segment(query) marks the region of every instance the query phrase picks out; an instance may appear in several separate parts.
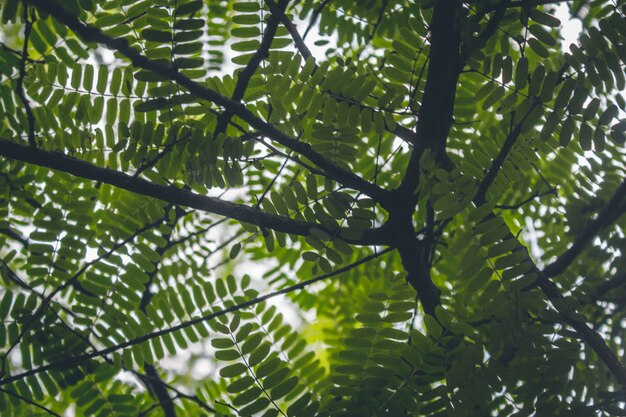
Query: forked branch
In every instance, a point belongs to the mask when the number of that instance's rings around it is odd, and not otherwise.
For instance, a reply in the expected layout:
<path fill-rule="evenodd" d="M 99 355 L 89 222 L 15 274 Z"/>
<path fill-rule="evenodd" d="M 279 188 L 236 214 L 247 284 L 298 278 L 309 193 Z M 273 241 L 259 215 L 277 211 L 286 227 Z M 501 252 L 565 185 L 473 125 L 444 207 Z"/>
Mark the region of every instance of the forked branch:
<path fill-rule="evenodd" d="M 85 41 L 103 44 L 127 57 L 136 67 L 156 73 L 186 88 L 190 93 L 199 98 L 223 107 L 274 141 L 304 156 L 324 170 L 326 176 L 348 187 L 352 188 L 365 194 L 377 201 L 384 207 L 389 204 L 389 192 L 351 172 L 345 170 L 331 162 L 314 149 L 310 144 L 299 141 L 254 114 L 243 104 L 226 97 L 211 89 L 190 79 L 175 68 L 163 63 L 148 58 L 129 45 L 127 41 L 123 39 L 110 37 L 94 26 L 86 24 L 65 9 L 55 0 L 31 0 L 31 3 L 71 29 Z"/>

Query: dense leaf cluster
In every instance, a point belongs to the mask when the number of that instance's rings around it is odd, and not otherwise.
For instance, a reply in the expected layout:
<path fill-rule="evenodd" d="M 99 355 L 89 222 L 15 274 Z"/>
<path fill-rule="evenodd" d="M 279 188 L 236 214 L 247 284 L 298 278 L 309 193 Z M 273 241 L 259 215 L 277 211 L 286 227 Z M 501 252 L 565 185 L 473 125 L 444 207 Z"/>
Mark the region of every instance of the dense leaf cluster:
<path fill-rule="evenodd" d="M 52 415 L 135 416 L 231 415 L 236 416 L 595 416 L 626 415 L 626 372 L 623 342 L 626 335 L 626 242 L 625 121 L 626 7 L 623 0 L 490 0 L 244 1 L 222 0 L 5 0 L 0 9 L 0 414 L 10 416 Z M 583 26 L 577 41 L 565 40 L 557 10 Z"/>

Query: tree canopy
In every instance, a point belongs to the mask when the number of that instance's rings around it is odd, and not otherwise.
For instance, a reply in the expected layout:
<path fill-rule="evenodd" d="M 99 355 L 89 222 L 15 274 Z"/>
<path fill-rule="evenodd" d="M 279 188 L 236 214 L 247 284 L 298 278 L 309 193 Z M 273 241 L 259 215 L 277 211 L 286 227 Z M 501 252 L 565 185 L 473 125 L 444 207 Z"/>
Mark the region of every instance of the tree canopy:
<path fill-rule="evenodd" d="M 626 337 L 626 185 L 625 118 L 626 8 L 624 0 L 322 0 L 106 0 L 4 0 L 0 6 L 0 409 L 2 416 L 64 415 L 107 416 L 605 416 L 626 415 L 626 373 L 623 342 Z M 576 39 L 566 38 L 556 12 L 582 27 Z"/>

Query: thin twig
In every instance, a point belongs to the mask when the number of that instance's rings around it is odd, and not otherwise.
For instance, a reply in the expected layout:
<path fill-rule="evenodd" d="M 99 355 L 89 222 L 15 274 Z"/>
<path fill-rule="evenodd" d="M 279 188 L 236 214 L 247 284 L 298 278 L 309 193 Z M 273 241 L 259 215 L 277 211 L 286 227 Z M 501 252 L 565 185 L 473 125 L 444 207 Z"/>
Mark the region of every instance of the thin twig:
<path fill-rule="evenodd" d="M 18 232 L 7 227 L 5 228 L 0 228 L 0 234 L 1 234 L 5 235 L 14 240 L 20 243 L 24 248 L 28 248 L 29 242 L 29 240 Z"/>
<path fill-rule="evenodd" d="M 36 403 L 36 402 L 17 393 L 10 390 L 4 388 L 0 388 L 0 391 L 5 393 L 33 406 L 40 409 L 44 411 L 50 415 L 57 417 L 61 417 L 62 416 L 46 407 L 40 404 Z"/>
<path fill-rule="evenodd" d="M 278 15 L 273 13 L 268 20 L 262 40 L 257 50 L 250 59 L 244 69 L 237 73 L 237 82 L 231 98 L 232 101 L 237 103 L 242 101 L 246 90 L 252 77 L 257 70 L 262 61 L 269 56 L 269 50 L 277 31 L 280 19 Z M 215 138 L 226 130 L 231 117 L 236 114 L 234 111 L 227 109 L 222 116 L 218 119 L 214 134 Z M 279 0 L 277 8 L 281 11 L 284 11 L 289 0 Z"/>
<path fill-rule="evenodd" d="M 17 94 L 24 106 L 27 118 L 28 126 L 28 141 L 30 146 L 34 147 L 36 146 L 35 133 L 35 121 L 30 104 L 25 94 L 23 85 L 26 74 L 26 63 L 28 59 L 28 50 L 29 38 L 32 27 L 32 22 L 29 17 L 28 8 L 28 0 L 22 0 L 24 27 L 24 39 L 22 53 L 22 57 L 20 61 L 19 72 L 19 76 L 17 80 L 16 90 Z"/>
<path fill-rule="evenodd" d="M 24 57 L 22 52 L 14 49 L 8 46 L 2 42 L 0 42 L 0 47 L 8 52 L 9 52 L 20 57 L 20 59 L 23 59 Z M 35 60 L 29 57 L 26 57 L 26 61 L 29 63 L 33 63 L 42 64 L 46 62 L 43 60 Z"/>
<path fill-rule="evenodd" d="M 626 273 L 622 273 L 614 276 L 606 280 L 598 285 L 595 289 L 595 291 L 592 296 L 595 299 L 599 299 L 603 297 L 606 293 L 614 289 L 626 285 Z"/>
<path fill-rule="evenodd" d="M 190 137 L 192 133 L 189 133 L 184 136 L 173 140 L 162 149 L 154 158 L 138 167 L 133 177 L 135 178 L 139 176 L 142 172 L 153 167 L 160 160 L 164 157 L 177 145 Z"/>
<path fill-rule="evenodd" d="M 362 258 L 346 266 L 326 274 L 321 275 L 299 283 L 229 307 L 189 320 L 168 328 L 150 333 L 144 335 L 107 348 L 69 358 L 38 367 L 24 372 L 3 378 L 0 382 L 0 386 L 8 384 L 15 381 L 53 369 L 63 368 L 69 366 L 76 366 L 76 364 L 114 352 L 132 346 L 196 325 L 233 312 L 248 308 L 272 298 L 305 288 L 313 284 L 344 273 L 375 259 L 394 250 L 396 248 L 389 247 L 375 254 L 372 254 Z"/>
<path fill-rule="evenodd" d="M 325 0 L 313 11 L 310 21 L 309 19 L 309 24 L 306 29 L 302 37 L 305 40 L 309 32 L 315 25 L 320 15 L 323 10 L 331 1 L 332 0 Z"/>
<path fill-rule="evenodd" d="M 381 7 L 378 14 L 377 20 L 374 24 L 371 30 L 367 40 L 361 47 L 358 53 L 356 58 L 359 59 L 361 55 L 366 48 L 372 41 L 381 23 L 385 13 L 385 10 L 390 0 L 383 0 Z"/>
<path fill-rule="evenodd" d="M 516 210 L 528 203 L 536 199 L 550 194 L 555 195 L 557 191 L 554 187 L 548 190 L 541 192 L 537 191 L 532 195 L 524 200 L 516 204 L 512 205 L 496 205 L 495 208 L 506 210 Z"/>
<path fill-rule="evenodd" d="M 626 200 L 626 180 L 624 180 L 621 185 L 617 188 L 614 194 L 598 215 L 583 231 L 575 240 L 571 247 L 543 270 L 544 274 L 548 277 L 553 277 L 563 273 L 582 251 L 587 244 L 602 230 L 609 226 L 626 211 L 626 204 L 622 204 L 622 201 Z"/>
<path fill-rule="evenodd" d="M 280 20 L 281 23 L 286 27 L 292 38 L 296 47 L 305 60 L 313 55 L 312 54 L 309 49 L 300 35 L 295 25 L 286 15 L 284 10 L 279 7 L 274 1 L 270 0 L 265 0 L 265 2 L 268 6 L 272 14 L 276 14 Z"/>

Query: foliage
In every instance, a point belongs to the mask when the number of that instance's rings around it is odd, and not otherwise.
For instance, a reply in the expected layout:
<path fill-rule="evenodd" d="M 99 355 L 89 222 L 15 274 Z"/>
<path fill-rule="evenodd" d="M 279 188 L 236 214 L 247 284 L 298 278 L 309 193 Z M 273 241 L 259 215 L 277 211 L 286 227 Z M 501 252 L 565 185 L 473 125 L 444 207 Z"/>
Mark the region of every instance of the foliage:
<path fill-rule="evenodd" d="M 184 0 L 5 0 L 1 6 L 0 85 L 0 413 L 4 416 L 60 415 L 423 416 L 625 416 L 626 370 L 624 366 L 626 267 L 625 119 L 626 7 L 623 1 L 459 0 L 278 1 Z M 579 39 L 570 45 L 563 38 L 557 6 L 582 23 Z"/>

